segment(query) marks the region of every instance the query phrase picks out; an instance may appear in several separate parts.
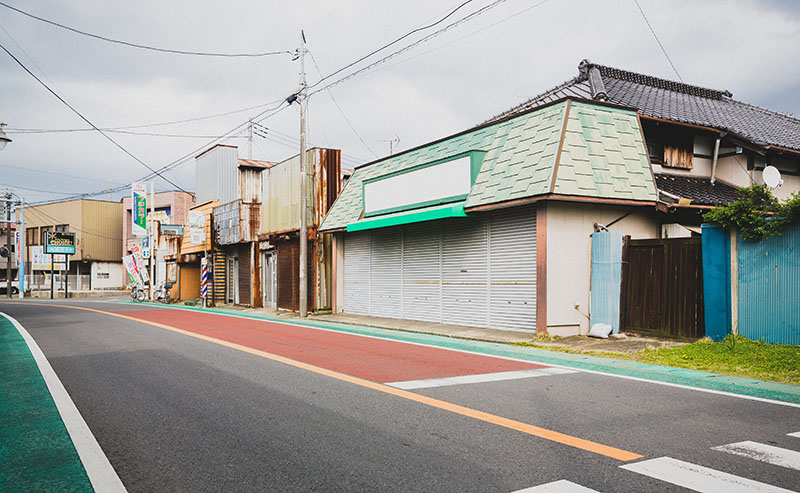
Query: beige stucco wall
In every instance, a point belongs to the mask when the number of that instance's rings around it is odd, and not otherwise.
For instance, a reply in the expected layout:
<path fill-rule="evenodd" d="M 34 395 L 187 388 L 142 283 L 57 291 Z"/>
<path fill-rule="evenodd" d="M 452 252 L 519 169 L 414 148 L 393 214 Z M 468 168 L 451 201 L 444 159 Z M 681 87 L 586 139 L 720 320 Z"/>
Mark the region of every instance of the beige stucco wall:
<path fill-rule="evenodd" d="M 654 207 L 632 207 L 582 203 L 557 202 L 549 201 L 546 206 L 547 248 L 547 325 L 549 334 L 564 335 L 587 334 L 589 327 L 590 303 L 591 235 L 594 231 L 594 222 L 605 225 L 630 212 L 634 212 L 608 229 L 618 231 L 633 238 L 659 238 L 660 227 L 656 217 Z"/>

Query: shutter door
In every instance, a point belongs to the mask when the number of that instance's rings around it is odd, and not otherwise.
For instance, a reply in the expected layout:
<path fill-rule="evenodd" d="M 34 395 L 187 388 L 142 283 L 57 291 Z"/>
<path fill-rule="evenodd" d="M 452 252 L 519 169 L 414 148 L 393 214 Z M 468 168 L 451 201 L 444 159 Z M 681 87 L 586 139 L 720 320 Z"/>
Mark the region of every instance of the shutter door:
<path fill-rule="evenodd" d="M 404 230 L 403 243 L 403 319 L 424 321 L 437 323 L 441 321 L 441 289 L 440 274 L 441 270 L 440 233 L 440 221 L 427 223 L 420 223 L 406 226 Z"/>
<path fill-rule="evenodd" d="M 488 327 L 488 301 L 487 297 L 488 263 L 486 220 L 484 215 L 475 218 L 460 220 L 456 219 L 444 222 L 442 232 L 442 323 L 481 327 Z"/>
<path fill-rule="evenodd" d="M 381 317 L 402 318 L 401 303 L 402 269 L 402 227 L 396 227 L 387 229 L 380 229 L 372 231 L 369 295 L 370 302 L 369 309 L 371 315 Z"/>
<path fill-rule="evenodd" d="M 343 305 L 343 311 L 349 313 L 369 315 L 370 283 L 370 246 L 371 240 L 369 231 L 346 234 L 344 240 L 344 265 L 343 282 L 344 286 Z"/>
<path fill-rule="evenodd" d="M 522 208 L 493 212 L 490 221 L 489 243 L 490 255 L 490 328 L 536 332 L 536 212 L 533 207 Z"/>

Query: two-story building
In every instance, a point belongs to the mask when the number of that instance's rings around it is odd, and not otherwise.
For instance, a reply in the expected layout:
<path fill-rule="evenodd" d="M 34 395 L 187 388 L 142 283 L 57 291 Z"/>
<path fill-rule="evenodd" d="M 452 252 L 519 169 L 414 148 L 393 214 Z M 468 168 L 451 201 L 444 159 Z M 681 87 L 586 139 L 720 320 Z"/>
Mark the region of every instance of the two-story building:
<path fill-rule="evenodd" d="M 692 86 L 582 61 L 576 77 L 472 129 L 357 167 L 319 229 L 334 235 L 333 311 L 468 326 L 566 335 L 587 333 L 592 316 L 591 293 L 594 233 L 610 231 L 636 239 L 698 235 L 703 211 L 734 200 L 740 187 L 763 182 L 762 171 L 769 164 L 782 171 L 784 183 L 775 193 L 782 198 L 800 189 L 800 121 L 795 118 L 735 100 L 729 92 Z M 619 278 L 615 305 L 619 308 Z"/>

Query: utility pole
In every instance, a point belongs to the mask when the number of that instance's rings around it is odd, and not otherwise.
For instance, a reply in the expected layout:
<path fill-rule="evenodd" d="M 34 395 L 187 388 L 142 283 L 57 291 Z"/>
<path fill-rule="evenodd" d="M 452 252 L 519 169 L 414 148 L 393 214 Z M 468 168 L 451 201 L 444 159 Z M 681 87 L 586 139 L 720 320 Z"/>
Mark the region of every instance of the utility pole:
<path fill-rule="evenodd" d="M 248 160 L 252 160 L 252 155 L 253 133 L 253 123 L 252 119 L 249 120 L 248 131 Z"/>
<path fill-rule="evenodd" d="M 304 64 L 305 46 L 305 37 L 301 29 L 301 45 L 299 54 L 301 67 L 299 101 L 300 107 L 300 210 L 299 257 L 299 310 L 301 318 L 307 316 L 307 258 L 307 190 L 306 153 L 306 77 Z"/>
<path fill-rule="evenodd" d="M 20 235 L 20 251 L 17 252 L 18 265 L 19 293 L 19 298 L 24 299 L 25 283 L 25 266 L 27 258 L 26 251 L 26 240 L 27 242 L 26 234 L 24 210 L 25 203 L 23 198 L 20 196 L 20 229 L 19 227 Z"/>
<path fill-rule="evenodd" d="M 6 228 L 6 245 L 8 253 L 6 274 L 7 280 L 7 286 L 6 293 L 8 298 L 12 299 L 12 253 L 11 255 L 12 247 L 11 222 L 11 201 L 12 195 L 10 189 L 7 189 L 5 195 Z"/>
<path fill-rule="evenodd" d="M 151 196 L 150 199 L 151 203 L 150 212 L 151 210 L 149 225 L 149 240 L 148 240 L 150 252 L 149 258 L 150 266 L 150 274 L 149 297 L 152 302 L 153 296 L 153 289 L 155 281 L 154 276 L 154 262 L 153 257 L 154 247 L 153 242 L 155 235 L 154 236 L 155 222 L 155 209 L 154 184 L 151 180 L 150 185 Z"/>

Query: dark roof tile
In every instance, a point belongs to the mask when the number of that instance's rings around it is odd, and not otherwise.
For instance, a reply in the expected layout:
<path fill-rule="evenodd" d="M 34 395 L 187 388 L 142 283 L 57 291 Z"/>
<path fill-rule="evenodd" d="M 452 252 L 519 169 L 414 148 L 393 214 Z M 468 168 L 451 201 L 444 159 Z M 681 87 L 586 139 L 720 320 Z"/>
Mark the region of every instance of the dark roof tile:
<path fill-rule="evenodd" d="M 655 177 L 657 187 L 660 192 L 665 192 L 671 196 L 691 200 L 691 204 L 712 206 L 723 205 L 734 201 L 739 198 L 738 188 L 718 180 L 713 185 L 708 178 L 704 178 L 656 173 Z"/>
<path fill-rule="evenodd" d="M 489 120 L 494 120 L 559 99 L 570 96 L 591 99 L 593 95 L 613 103 L 636 108 L 641 115 L 704 126 L 728 132 L 735 136 L 761 146 L 771 145 L 800 151 L 800 120 L 792 116 L 732 99 L 730 91 L 705 88 L 595 64 L 584 60 L 579 67 L 580 72 L 578 76 L 517 106 Z M 598 91 L 598 86 L 606 89 Z"/>

